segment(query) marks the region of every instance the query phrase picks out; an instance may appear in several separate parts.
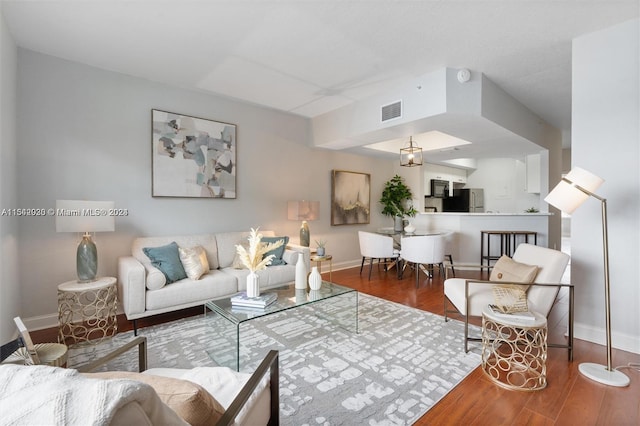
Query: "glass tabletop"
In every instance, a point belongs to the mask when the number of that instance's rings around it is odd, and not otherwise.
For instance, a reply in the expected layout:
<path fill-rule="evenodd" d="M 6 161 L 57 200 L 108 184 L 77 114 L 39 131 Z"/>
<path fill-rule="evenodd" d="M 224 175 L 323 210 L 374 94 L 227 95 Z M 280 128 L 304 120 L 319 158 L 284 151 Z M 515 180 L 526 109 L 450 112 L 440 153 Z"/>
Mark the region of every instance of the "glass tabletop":
<path fill-rule="evenodd" d="M 295 289 L 294 283 L 261 291 L 261 294 L 270 293 L 276 293 L 278 297 L 276 301 L 264 308 L 256 307 L 241 307 L 232 305 L 230 298 L 219 299 L 206 302 L 206 307 L 235 323 L 240 323 L 267 315 L 283 311 L 333 297 L 338 296 L 356 291 L 356 290 L 333 283 L 324 280 L 320 290 L 313 290 L 309 291 L 302 289 Z"/>

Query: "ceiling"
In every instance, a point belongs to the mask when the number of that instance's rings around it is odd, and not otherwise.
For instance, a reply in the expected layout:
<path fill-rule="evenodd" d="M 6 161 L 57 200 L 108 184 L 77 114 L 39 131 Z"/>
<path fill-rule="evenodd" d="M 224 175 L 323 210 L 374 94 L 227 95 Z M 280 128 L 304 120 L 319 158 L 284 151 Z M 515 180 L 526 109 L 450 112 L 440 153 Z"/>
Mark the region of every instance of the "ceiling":
<path fill-rule="evenodd" d="M 444 67 L 469 69 L 482 73 L 548 123 L 564 131 L 566 147 L 570 141 L 571 105 L 571 40 L 575 37 L 639 17 L 639 0 L 499 0 L 495 1 L 323 0 L 292 1 L 262 0 L 199 1 L 185 0 L 1 0 L 6 22 L 17 44 L 24 48 L 101 68 L 189 89 L 211 92 L 308 117 L 313 117 L 398 86 L 403 82 Z"/>

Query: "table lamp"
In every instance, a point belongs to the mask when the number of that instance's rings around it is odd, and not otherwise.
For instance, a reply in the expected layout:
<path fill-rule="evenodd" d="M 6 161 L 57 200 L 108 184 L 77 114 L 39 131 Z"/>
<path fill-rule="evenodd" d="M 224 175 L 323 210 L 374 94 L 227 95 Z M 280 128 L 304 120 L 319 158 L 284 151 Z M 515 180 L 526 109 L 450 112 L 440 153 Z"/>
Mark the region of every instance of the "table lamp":
<path fill-rule="evenodd" d="M 579 368 L 580 373 L 593 380 L 608 385 L 622 387 L 629 385 L 630 380 L 624 373 L 612 368 L 612 355 L 611 332 L 609 264 L 608 247 L 607 212 L 607 200 L 593 193 L 603 183 L 603 179 L 579 167 L 574 167 L 544 199 L 548 203 L 566 213 L 571 214 L 591 196 L 601 202 L 604 264 L 605 302 L 606 334 L 607 362 L 606 366 L 594 363 L 580 363 Z"/>
<path fill-rule="evenodd" d="M 310 233 L 307 221 L 317 220 L 319 213 L 319 201 L 308 201 L 302 200 L 300 201 L 288 201 L 288 211 L 287 216 L 289 220 L 302 220 L 302 225 L 300 229 L 300 245 L 306 247 L 310 247 Z"/>
<path fill-rule="evenodd" d="M 114 202 L 110 201 L 56 200 L 56 232 L 82 232 L 83 236 L 78 246 L 76 259 L 78 282 L 87 283 L 95 280 L 97 272 L 97 248 L 91 237 L 91 232 L 109 232 L 114 231 L 114 217 L 110 212 L 114 207 Z"/>

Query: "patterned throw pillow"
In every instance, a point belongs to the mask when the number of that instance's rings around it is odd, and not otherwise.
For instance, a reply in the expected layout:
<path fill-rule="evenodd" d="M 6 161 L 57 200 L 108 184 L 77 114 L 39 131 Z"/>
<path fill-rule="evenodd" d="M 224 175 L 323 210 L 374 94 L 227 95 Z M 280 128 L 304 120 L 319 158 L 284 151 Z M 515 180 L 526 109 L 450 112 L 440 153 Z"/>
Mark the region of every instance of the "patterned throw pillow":
<path fill-rule="evenodd" d="M 196 246 L 191 248 L 185 248 L 179 247 L 179 253 L 182 264 L 188 277 L 193 280 L 198 280 L 205 274 L 207 274 L 210 269 L 205 250 L 202 246 Z"/>
<path fill-rule="evenodd" d="M 285 265 L 287 263 L 283 259 L 283 255 L 289 240 L 288 236 L 283 237 L 262 237 L 261 242 L 266 244 L 270 243 L 274 243 L 280 240 L 284 241 L 282 245 L 279 247 L 264 254 L 263 258 L 269 255 L 273 254 L 274 256 L 269 266 L 281 265 Z"/>

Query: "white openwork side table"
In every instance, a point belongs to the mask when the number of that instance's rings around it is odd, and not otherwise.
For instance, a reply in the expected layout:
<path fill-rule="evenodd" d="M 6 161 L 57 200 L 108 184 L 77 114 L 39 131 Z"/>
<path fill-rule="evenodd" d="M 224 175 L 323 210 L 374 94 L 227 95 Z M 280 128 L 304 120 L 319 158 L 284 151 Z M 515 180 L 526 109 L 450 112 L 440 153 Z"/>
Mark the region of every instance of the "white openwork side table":
<path fill-rule="evenodd" d="M 58 287 L 59 342 L 73 345 L 89 343 L 95 344 L 113 336 L 117 333 L 117 294 L 116 277 L 101 277 L 95 281 L 87 283 L 80 283 L 74 280 L 62 283 Z"/>
<path fill-rule="evenodd" d="M 546 387 L 547 331 L 547 322 L 545 317 L 539 313 L 533 312 L 535 320 L 507 319 L 496 316 L 488 306 L 483 309 L 482 322 L 482 369 L 487 376 L 497 384 L 507 389 L 527 391 L 539 390 Z"/>

